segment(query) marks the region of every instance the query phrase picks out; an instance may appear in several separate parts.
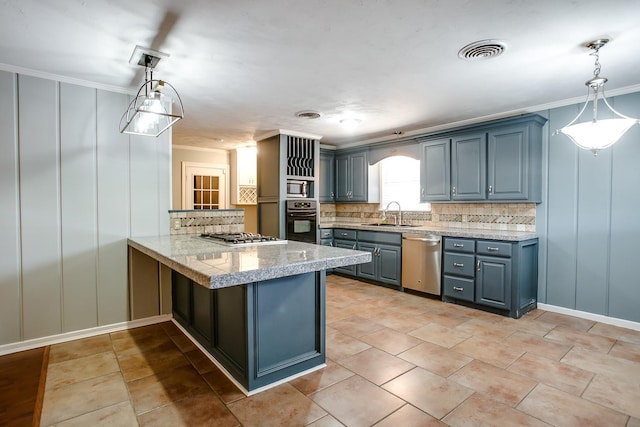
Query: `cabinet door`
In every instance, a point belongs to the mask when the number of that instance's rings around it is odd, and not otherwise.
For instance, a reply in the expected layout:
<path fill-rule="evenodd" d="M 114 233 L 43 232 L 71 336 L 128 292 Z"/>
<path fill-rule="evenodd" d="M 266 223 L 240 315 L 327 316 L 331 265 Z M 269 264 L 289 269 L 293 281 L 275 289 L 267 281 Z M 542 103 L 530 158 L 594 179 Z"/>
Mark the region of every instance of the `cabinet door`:
<path fill-rule="evenodd" d="M 378 248 L 378 254 L 377 258 L 378 262 L 378 282 L 400 286 L 401 256 L 401 248 L 393 246 L 379 245 Z"/>
<path fill-rule="evenodd" d="M 357 276 L 373 280 L 377 280 L 376 273 L 376 265 L 378 264 L 378 260 L 376 246 L 375 244 L 367 243 L 358 243 L 358 249 L 362 251 L 366 251 L 372 253 L 372 259 L 370 262 L 357 265 Z"/>
<path fill-rule="evenodd" d="M 356 242 L 347 240 L 339 240 L 335 239 L 334 242 L 334 246 L 339 248 L 350 249 L 356 249 Z M 347 266 L 337 267 L 333 270 L 335 271 L 354 276 L 356 275 L 356 265 L 349 265 Z"/>
<path fill-rule="evenodd" d="M 351 194 L 350 201 L 359 202 L 367 202 L 368 178 L 368 165 L 366 153 L 359 153 L 350 155 L 351 181 Z"/>
<path fill-rule="evenodd" d="M 461 135 L 453 138 L 451 144 L 451 157 L 452 161 L 451 174 L 451 187 L 452 200 L 482 200 L 486 198 L 486 133 L 475 133 L 473 134 Z"/>
<path fill-rule="evenodd" d="M 498 258 L 483 256 L 477 256 L 476 260 L 478 264 L 478 268 L 476 272 L 476 303 L 499 308 L 510 309 L 511 305 L 511 259 Z"/>
<path fill-rule="evenodd" d="M 426 142 L 421 145 L 421 160 L 420 177 L 421 189 L 420 202 L 441 201 L 446 201 L 451 199 L 450 189 L 451 183 L 450 139 L 445 139 L 434 141 Z"/>
<path fill-rule="evenodd" d="M 324 150 L 320 152 L 319 189 L 319 202 L 328 202 L 330 203 L 335 201 L 335 181 L 334 177 L 335 165 L 335 156 L 333 152 L 328 152 Z"/>
<path fill-rule="evenodd" d="M 335 191 L 336 201 L 341 202 L 349 201 L 350 183 L 350 174 L 351 170 L 350 165 L 350 158 L 347 154 L 343 156 L 337 156 L 335 160 Z"/>
<path fill-rule="evenodd" d="M 179 273 L 172 271 L 172 288 L 173 310 L 174 317 L 189 324 L 191 323 L 191 280 Z"/>
<path fill-rule="evenodd" d="M 530 140 L 527 126 L 521 125 L 490 131 L 488 135 L 488 181 L 487 198 L 491 200 L 525 200 L 529 198 L 528 190 L 530 173 L 529 168 L 529 148 Z"/>

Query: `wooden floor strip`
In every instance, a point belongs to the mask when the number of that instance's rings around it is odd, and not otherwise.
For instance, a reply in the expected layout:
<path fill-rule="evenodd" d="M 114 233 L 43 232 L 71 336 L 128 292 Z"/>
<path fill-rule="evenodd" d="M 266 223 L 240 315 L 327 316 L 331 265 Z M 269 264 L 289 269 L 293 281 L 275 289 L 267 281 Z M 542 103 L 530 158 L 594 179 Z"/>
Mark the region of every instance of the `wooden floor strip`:
<path fill-rule="evenodd" d="M 35 425 L 36 402 L 43 373 L 44 355 L 49 347 L 43 347 L 35 349 L 0 356 L 0 426 L 24 426 Z M 39 414 L 37 422 L 39 425 Z M 46 370 L 44 376 L 46 380 Z"/>
<path fill-rule="evenodd" d="M 46 384 L 47 372 L 49 360 L 50 346 L 46 346 L 44 349 L 37 393 L 35 403 L 32 426 L 35 427 L 39 427 L 42 413 L 42 409 Z"/>

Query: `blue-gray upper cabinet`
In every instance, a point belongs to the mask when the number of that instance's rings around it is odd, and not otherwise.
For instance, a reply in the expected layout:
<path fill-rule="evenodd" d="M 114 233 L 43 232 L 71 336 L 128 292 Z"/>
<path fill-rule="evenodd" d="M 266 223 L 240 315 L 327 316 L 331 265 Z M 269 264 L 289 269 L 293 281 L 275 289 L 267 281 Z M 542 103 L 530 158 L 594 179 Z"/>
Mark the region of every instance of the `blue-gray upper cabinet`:
<path fill-rule="evenodd" d="M 421 189 L 420 202 L 443 201 L 447 201 L 451 200 L 451 161 L 450 156 L 451 148 L 451 139 L 444 139 L 426 142 L 421 144 L 421 164 L 420 175 Z"/>
<path fill-rule="evenodd" d="M 509 200 L 524 200 L 532 202 L 541 202 L 541 158 L 542 154 L 541 133 L 542 126 L 538 121 L 497 128 L 488 132 L 487 186 L 487 199 L 500 201 Z"/>
<path fill-rule="evenodd" d="M 367 155 L 366 151 L 354 153 L 337 155 L 335 165 L 336 168 L 335 173 L 336 202 L 367 202 L 368 168 Z"/>
<path fill-rule="evenodd" d="M 542 116 L 532 114 L 520 117 L 501 120 L 439 134 L 443 138 L 424 141 L 421 145 L 421 193 L 420 197 L 422 202 L 461 201 L 541 202 L 542 148 L 542 128 L 546 121 Z"/>
<path fill-rule="evenodd" d="M 335 154 L 332 150 L 328 150 L 320 149 L 319 194 L 319 202 L 331 203 L 335 202 Z"/>
<path fill-rule="evenodd" d="M 487 147 L 486 143 L 487 137 L 485 132 L 472 133 L 455 136 L 451 140 L 451 200 L 457 201 L 484 200 L 486 197 L 486 153 Z"/>

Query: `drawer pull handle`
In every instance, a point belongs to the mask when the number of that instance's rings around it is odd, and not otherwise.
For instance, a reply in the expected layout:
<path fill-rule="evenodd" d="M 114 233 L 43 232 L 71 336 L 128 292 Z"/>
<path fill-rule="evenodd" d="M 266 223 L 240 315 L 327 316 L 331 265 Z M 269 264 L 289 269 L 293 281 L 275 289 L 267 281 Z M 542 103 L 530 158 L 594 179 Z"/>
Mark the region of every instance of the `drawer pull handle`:
<path fill-rule="evenodd" d="M 480 260 L 476 260 L 476 269 L 479 273 L 481 267 L 481 263 Z"/>
<path fill-rule="evenodd" d="M 497 247 L 492 247 L 488 246 L 487 249 L 489 251 L 499 251 L 499 248 Z"/>
<path fill-rule="evenodd" d="M 464 291 L 464 288 L 460 287 L 455 287 L 454 285 L 453 290 L 456 291 L 460 292 Z"/>
<path fill-rule="evenodd" d="M 464 264 L 462 263 L 458 263 L 454 262 L 453 265 L 454 267 L 458 267 L 463 268 L 464 266 Z"/>
<path fill-rule="evenodd" d="M 464 244 L 455 243 L 454 242 L 453 247 L 462 248 L 464 247 Z"/>

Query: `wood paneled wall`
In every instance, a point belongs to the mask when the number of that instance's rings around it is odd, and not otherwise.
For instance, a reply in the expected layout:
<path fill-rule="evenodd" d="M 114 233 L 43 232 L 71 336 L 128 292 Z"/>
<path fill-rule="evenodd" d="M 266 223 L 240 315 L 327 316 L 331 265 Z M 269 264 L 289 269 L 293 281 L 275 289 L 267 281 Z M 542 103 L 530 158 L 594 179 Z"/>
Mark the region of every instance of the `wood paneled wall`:
<path fill-rule="evenodd" d="M 637 125 L 612 147 L 601 151 L 595 158 L 591 152 L 577 148 L 565 135 L 551 136 L 553 131 L 567 124 L 579 112 L 580 104 L 546 111 L 549 121 L 546 127 L 544 172 L 546 193 L 537 210 L 537 230 L 541 237 L 539 301 L 553 305 L 632 321 L 640 322 L 640 281 L 638 273 L 637 249 L 640 235 L 640 126 Z M 640 117 L 640 92 L 609 99 L 615 109 L 630 116 Z M 606 118 L 607 110 L 599 107 L 599 118 Z"/>
<path fill-rule="evenodd" d="M 128 95 L 13 73 L 0 71 L 0 138 L 3 154 L 0 158 L 0 213 L 0 241 L 0 345 L 128 320 L 127 263 L 127 236 L 167 234 L 169 228 L 167 211 L 170 207 L 171 132 L 156 138 L 123 135 L 118 132 L 118 123 L 129 102 Z"/>

